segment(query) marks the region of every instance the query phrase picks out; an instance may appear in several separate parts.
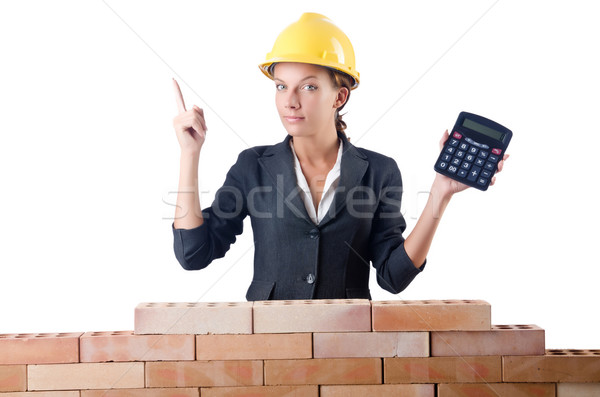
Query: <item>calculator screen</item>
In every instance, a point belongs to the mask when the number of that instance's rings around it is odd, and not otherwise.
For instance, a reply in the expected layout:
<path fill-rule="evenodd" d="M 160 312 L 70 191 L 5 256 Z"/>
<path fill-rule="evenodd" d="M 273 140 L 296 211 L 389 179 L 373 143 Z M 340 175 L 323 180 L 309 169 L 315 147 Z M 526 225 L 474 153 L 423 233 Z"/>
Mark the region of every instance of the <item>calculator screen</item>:
<path fill-rule="evenodd" d="M 465 118 L 462 125 L 465 127 L 480 133 L 489 137 L 497 140 L 502 141 L 504 136 L 504 133 L 495 130 L 489 127 L 476 122 L 467 118 Z"/>

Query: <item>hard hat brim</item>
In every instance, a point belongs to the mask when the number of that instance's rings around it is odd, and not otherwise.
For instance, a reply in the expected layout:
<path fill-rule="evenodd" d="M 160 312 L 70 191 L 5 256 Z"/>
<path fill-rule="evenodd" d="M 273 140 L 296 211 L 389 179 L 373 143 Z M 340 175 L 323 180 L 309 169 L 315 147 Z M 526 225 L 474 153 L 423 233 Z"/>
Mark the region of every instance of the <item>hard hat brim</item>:
<path fill-rule="evenodd" d="M 299 56 L 279 57 L 275 57 L 263 62 L 258 65 L 263 74 L 273 80 L 274 77 L 271 73 L 271 66 L 276 63 L 287 62 L 303 63 L 312 64 L 317 66 L 321 66 L 333 69 L 348 75 L 353 81 L 351 88 L 353 90 L 359 86 L 359 73 L 355 71 L 352 73 L 344 67 L 340 67 L 340 65 L 335 62 L 329 62 L 321 60 L 317 62 L 306 57 Z"/>

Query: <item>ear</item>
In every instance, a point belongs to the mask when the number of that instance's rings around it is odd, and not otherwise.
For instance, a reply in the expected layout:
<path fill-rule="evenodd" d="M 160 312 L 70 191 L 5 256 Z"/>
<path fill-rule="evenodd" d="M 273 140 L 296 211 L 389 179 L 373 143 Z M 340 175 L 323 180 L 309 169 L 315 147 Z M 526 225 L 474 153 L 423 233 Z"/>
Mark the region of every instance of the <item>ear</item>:
<path fill-rule="evenodd" d="M 334 104 L 334 108 L 338 108 L 344 105 L 348 97 L 349 93 L 348 89 L 345 87 L 340 87 L 337 94 Z"/>

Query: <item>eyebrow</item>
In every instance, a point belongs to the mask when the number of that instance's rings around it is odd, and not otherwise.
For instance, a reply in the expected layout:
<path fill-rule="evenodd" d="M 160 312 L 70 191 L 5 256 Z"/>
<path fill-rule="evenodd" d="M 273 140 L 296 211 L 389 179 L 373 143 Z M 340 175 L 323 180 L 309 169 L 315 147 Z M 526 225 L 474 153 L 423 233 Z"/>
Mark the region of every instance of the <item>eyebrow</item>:
<path fill-rule="evenodd" d="M 306 77 L 299 81 L 303 81 L 311 78 L 319 79 L 315 76 L 311 76 L 313 75 Z M 278 80 L 279 81 L 284 82 L 284 81 L 278 78 L 275 78 L 274 76 L 274 80 Z"/>

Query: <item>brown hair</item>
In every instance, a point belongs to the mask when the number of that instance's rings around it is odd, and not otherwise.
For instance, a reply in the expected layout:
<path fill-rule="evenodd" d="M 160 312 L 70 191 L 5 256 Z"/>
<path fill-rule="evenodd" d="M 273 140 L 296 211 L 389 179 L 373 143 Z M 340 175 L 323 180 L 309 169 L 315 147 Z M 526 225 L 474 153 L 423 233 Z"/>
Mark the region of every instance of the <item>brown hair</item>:
<path fill-rule="evenodd" d="M 326 68 L 331 78 L 334 88 L 338 89 L 342 87 L 347 88 L 348 92 L 347 98 L 343 105 L 339 107 L 336 111 L 335 116 L 335 126 L 336 130 L 346 134 L 344 130 L 348 127 L 342 119 L 342 115 L 338 114 L 348 102 L 350 95 L 352 85 L 353 87 L 354 79 L 347 74 L 330 68 Z M 351 140 L 347 137 L 348 141 Z"/>

